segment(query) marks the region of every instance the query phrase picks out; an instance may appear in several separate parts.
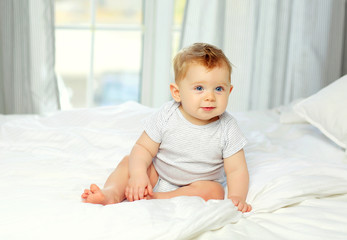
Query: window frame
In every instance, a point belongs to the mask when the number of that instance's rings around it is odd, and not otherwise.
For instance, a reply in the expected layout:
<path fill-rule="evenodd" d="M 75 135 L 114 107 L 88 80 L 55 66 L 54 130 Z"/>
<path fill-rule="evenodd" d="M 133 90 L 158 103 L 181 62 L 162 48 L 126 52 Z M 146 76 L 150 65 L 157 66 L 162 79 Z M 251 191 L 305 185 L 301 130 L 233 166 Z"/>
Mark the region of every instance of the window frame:
<path fill-rule="evenodd" d="M 142 104 L 152 107 L 158 107 L 164 102 L 170 99 L 170 95 L 168 86 L 172 79 L 172 73 L 171 69 L 173 32 L 180 30 L 173 26 L 174 6 L 175 0 L 158 1 L 154 0 L 142 0 L 142 22 L 138 25 L 120 25 L 108 26 L 96 24 L 96 0 L 90 0 L 90 22 L 86 25 L 54 25 L 55 30 L 88 30 L 90 35 L 90 46 L 89 69 L 86 80 L 86 107 L 94 107 L 94 88 L 95 32 L 99 30 L 108 31 L 128 32 L 135 31 L 142 35 L 142 42 L 141 62 L 139 72 L 139 92 L 138 101 Z M 161 72 L 156 70 L 161 68 Z M 163 92 L 162 89 L 168 90 Z M 163 28 L 165 32 L 163 35 Z"/>

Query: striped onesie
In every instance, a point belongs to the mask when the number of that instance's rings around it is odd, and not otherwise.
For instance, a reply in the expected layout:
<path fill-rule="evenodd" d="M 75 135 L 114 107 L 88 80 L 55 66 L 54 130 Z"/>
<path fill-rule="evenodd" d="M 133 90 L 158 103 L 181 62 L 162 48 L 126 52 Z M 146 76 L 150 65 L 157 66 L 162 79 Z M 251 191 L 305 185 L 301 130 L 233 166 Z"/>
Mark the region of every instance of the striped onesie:
<path fill-rule="evenodd" d="M 155 190 L 159 192 L 170 191 L 182 186 L 184 186 L 200 180 L 208 180 L 223 183 L 225 179 L 223 164 L 223 159 L 235 154 L 245 146 L 246 140 L 239 128 L 235 119 L 227 112 L 220 115 L 218 120 L 206 125 L 195 125 L 186 120 L 179 109 L 180 103 L 171 101 L 162 106 L 160 110 L 148 118 L 145 123 L 145 131 L 152 140 L 160 144 L 158 152 L 153 161 L 154 166 L 159 175 L 158 183 L 165 187 L 156 186 Z"/>

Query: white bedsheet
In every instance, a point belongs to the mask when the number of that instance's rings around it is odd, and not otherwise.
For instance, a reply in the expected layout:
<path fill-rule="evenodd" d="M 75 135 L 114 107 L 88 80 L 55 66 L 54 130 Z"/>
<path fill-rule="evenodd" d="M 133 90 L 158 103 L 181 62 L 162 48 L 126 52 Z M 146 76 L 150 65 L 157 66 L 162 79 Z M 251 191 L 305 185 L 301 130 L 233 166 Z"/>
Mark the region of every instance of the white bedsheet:
<path fill-rule="evenodd" d="M 253 212 L 245 214 L 238 212 L 229 200 L 216 200 L 205 202 L 197 197 L 180 197 L 167 200 L 144 200 L 105 206 L 81 203 L 80 198 L 83 189 L 94 183 L 102 186 L 108 176 L 124 155 L 129 153 L 132 146 L 142 131 L 142 120 L 154 110 L 133 102 L 117 106 L 61 112 L 46 117 L 30 116 L 0 116 L 0 188 L 2 192 L 0 199 L 0 239 L 179 239 L 328 239 L 347 239 L 347 163 L 344 151 L 327 139 L 315 128 L 307 124 L 280 124 L 276 111 L 238 113 L 234 114 L 249 141 L 245 151 L 250 174 L 250 186 L 248 200 L 253 205 Z"/>

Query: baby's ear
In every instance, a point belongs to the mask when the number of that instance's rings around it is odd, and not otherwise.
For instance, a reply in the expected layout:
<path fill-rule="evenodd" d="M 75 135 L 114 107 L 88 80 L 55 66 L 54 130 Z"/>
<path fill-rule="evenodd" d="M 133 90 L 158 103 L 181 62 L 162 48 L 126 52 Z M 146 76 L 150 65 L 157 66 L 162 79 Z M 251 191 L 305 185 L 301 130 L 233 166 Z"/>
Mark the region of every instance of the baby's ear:
<path fill-rule="evenodd" d="M 233 85 L 231 85 L 230 88 L 229 92 L 230 94 L 233 89 Z"/>
<path fill-rule="evenodd" d="M 170 90 L 172 97 L 176 102 L 180 102 L 181 101 L 180 98 L 179 88 L 177 84 L 175 83 L 171 83 L 170 86 Z"/>

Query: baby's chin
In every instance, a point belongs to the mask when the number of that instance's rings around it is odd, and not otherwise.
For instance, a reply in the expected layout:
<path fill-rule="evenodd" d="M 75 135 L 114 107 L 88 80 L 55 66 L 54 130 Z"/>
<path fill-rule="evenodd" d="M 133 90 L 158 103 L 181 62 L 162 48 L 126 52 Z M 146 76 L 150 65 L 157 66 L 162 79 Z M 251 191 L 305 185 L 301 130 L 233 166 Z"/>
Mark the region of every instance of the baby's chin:
<path fill-rule="evenodd" d="M 200 112 L 199 116 L 196 116 L 202 120 L 209 120 L 217 118 L 222 114 L 223 114 L 224 111 L 222 111 L 218 109 L 214 108 L 216 109 L 208 110 L 201 109 Z"/>
<path fill-rule="evenodd" d="M 204 124 L 207 124 L 215 121 L 218 120 L 220 115 L 214 115 L 212 116 L 203 116 L 199 118 L 198 119 L 202 122 L 204 122 Z"/>

